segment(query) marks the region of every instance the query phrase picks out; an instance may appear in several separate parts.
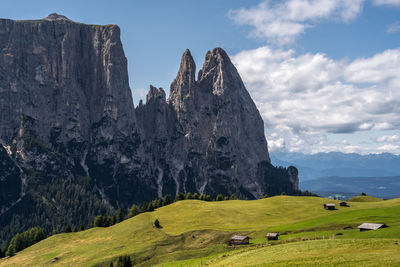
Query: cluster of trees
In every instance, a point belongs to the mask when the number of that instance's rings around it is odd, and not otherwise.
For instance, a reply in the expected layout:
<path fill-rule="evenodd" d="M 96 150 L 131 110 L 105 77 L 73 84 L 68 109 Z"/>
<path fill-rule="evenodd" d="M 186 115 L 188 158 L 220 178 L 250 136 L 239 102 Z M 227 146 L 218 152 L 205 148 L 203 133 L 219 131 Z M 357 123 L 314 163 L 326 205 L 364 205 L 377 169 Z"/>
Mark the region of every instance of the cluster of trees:
<path fill-rule="evenodd" d="M 129 256 L 125 255 L 126 256 L 122 256 L 118 257 L 118 258 L 115 265 L 114 266 L 113 262 L 110 263 L 110 267 L 129 267 L 133 266 L 131 259 Z"/>
<path fill-rule="evenodd" d="M 93 222 L 93 226 L 96 227 L 107 227 L 123 221 L 124 219 L 124 215 L 122 209 L 119 209 L 116 214 L 112 216 L 108 215 L 100 215 L 96 216 Z"/>
<path fill-rule="evenodd" d="M 15 255 L 15 253 L 24 249 L 46 238 L 47 236 L 45 230 L 39 227 L 34 227 L 22 233 L 18 234 L 15 235 L 11 240 L 5 253 L 5 256 L 11 256 Z"/>

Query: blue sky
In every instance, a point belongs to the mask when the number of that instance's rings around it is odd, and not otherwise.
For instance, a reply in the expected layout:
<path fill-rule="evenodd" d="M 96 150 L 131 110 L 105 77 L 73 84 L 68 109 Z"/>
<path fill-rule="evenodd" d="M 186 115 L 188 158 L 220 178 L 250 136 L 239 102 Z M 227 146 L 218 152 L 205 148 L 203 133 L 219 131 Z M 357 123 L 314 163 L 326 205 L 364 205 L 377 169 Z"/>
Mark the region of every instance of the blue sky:
<path fill-rule="evenodd" d="M 169 86 L 176 74 L 181 55 L 186 48 L 190 49 L 200 69 L 206 51 L 218 46 L 223 47 L 232 58 L 258 107 L 266 125 L 266 134 L 271 150 L 312 152 L 335 151 L 366 153 L 392 152 L 400 155 L 400 0 L 287 0 L 283 1 L 237 0 L 214 0 L 192 1 L 184 0 L 126 1 L 39 1 L 1 0 L 0 17 L 14 19 L 40 19 L 54 12 L 65 15 L 72 20 L 92 24 L 118 24 L 121 29 L 121 36 L 129 66 L 130 83 L 136 103 L 143 98 L 150 84 L 169 90 Z"/>

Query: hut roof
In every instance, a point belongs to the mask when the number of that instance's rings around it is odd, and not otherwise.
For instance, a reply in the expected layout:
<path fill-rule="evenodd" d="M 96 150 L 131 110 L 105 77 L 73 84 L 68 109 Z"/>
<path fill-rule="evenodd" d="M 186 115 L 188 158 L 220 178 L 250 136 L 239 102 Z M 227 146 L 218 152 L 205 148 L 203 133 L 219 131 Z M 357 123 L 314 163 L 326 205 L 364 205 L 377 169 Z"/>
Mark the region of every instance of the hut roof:
<path fill-rule="evenodd" d="M 235 235 L 232 237 L 232 240 L 244 240 L 250 237 L 247 236 Z"/>
<path fill-rule="evenodd" d="M 329 203 L 327 204 L 323 204 L 326 206 L 331 206 L 335 207 L 335 204 L 333 203 Z"/>
<path fill-rule="evenodd" d="M 359 224 L 358 228 L 363 229 L 376 230 L 378 229 L 386 226 L 385 224 L 369 223 L 364 223 L 360 225 Z"/>
<path fill-rule="evenodd" d="M 277 233 L 267 233 L 266 237 L 276 237 L 280 234 Z"/>

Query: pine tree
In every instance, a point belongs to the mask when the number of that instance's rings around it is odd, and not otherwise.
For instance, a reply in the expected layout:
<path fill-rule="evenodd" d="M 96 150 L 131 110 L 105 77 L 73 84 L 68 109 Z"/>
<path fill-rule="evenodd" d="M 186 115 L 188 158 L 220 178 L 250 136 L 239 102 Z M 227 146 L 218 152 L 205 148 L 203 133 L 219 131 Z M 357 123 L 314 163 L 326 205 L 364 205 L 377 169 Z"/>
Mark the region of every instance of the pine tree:
<path fill-rule="evenodd" d="M 117 261 L 116 266 L 119 267 L 131 267 L 132 265 L 132 264 L 131 260 L 129 256 L 120 256 Z"/>
<path fill-rule="evenodd" d="M 79 232 L 80 231 L 84 231 L 85 229 L 83 225 L 84 224 L 80 224 Z"/>
<path fill-rule="evenodd" d="M 120 208 L 117 213 L 116 219 L 116 223 L 118 223 L 122 222 L 124 217 L 122 209 Z"/>
<path fill-rule="evenodd" d="M 130 218 L 135 216 L 139 214 L 140 212 L 139 213 L 139 208 L 134 204 L 133 204 L 129 211 L 128 216 L 128 218 Z"/>
<path fill-rule="evenodd" d="M 233 194 L 230 196 L 230 200 L 237 200 L 237 196 L 236 198 L 235 194 Z"/>
<path fill-rule="evenodd" d="M 105 218 L 101 215 L 97 215 L 99 216 L 96 216 L 93 222 L 94 227 L 104 227 L 105 223 Z"/>
<path fill-rule="evenodd" d="M 149 203 L 146 210 L 147 211 L 149 212 L 154 211 L 154 207 L 152 203 Z"/>
<path fill-rule="evenodd" d="M 195 200 L 199 199 L 199 195 L 196 193 L 193 194 L 193 199 L 197 199 Z"/>
<path fill-rule="evenodd" d="M 184 194 L 180 192 L 180 193 L 177 194 L 175 201 L 185 200 L 183 199 L 185 199 L 185 195 Z"/>
<path fill-rule="evenodd" d="M 164 199 L 164 206 L 171 204 L 171 196 L 168 194 L 167 194 Z"/>
<path fill-rule="evenodd" d="M 68 226 L 65 228 L 65 233 L 69 233 L 72 232 L 71 226 L 70 225 L 66 225 Z"/>
<path fill-rule="evenodd" d="M 222 194 L 218 194 L 216 200 L 217 201 L 222 201 L 223 199 L 223 198 Z"/>
<path fill-rule="evenodd" d="M 73 232 L 78 232 L 78 228 L 75 226 L 74 225 Z"/>
<path fill-rule="evenodd" d="M 189 191 L 187 194 L 186 192 L 185 198 L 186 200 L 193 199 L 192 195 Z"/>

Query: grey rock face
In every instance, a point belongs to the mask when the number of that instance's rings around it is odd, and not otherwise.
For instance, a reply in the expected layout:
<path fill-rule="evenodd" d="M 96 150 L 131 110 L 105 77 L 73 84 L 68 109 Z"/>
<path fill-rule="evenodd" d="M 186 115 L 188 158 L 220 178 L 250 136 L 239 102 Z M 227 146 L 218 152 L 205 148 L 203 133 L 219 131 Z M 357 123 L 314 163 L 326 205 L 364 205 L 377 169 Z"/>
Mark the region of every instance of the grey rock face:
<path fill-rule="evenodd" d="M 152 165 L 157 171 L 158 196 L 162 196 L 167 192 L 173 194 L 179 192 L 195 192 L 206 193 L 215 195 L 219 193 L 232 194 L 253 198 L 260 198 L 264 193 L 279 194 L 283 191 L 290 193 L 298 192 L 297 174 L 294 170 L 290 173 L 285 169 L 275 169 L 270 163 L 267 143 L 265 138 L 263 121 L 255 105 L 247 91 L 236 69 L 225 52 L 219 47 L 207 53 L 205 62 L 196 79 L 196 65 L 188 49 L 184 52 L 178 73 L 171 85 L 169 99 L 165 103 L 165 95 L 162 90 L 151 86 L 145 105 L 141 104 L 136 110 L 136 114 L 144 133 L 144 144 L 151 147 L 147 150 L 152 152 L 156 151 Z"/>
<path fill-rule="evenodd" d="M 24 197 L 24 190 L 28 189 L 33 199 L 34 189 L 61 179 L 73 183 L 79 183 L 86 196 L 99 198 L 110 206 L 127 208 L 132 204 L 180 192 L 196 192 L 210 194 L 235 194 L 240 197 L 259 198 L 265 193 L 272 195 L 284 191 L 290 195 L 298 192 L 297 169 L 276 168 L 271 165 L 261 117 L 234 66 L 225 52 L 220 47 L 208 52 L 203 66 L 196 77 L 196 65 L 188 49 L 184 52 L 178 73 L 171 86 L 168 100 L 163 89 L 151 86 L 145 102 L 134 108 L 128 81 L 127 64 L 120 39 L 120 31 L 117 25 L 98 26 L 76 23 L 61 15 L 52 14 L 43 20 L 29 21 L 17 21 L 0 19 L 0 141 L 0 165 L 2 169 L 0 176 L 0 206 L 2 210 L 10 209 L 15 201 Z M 25 179 L 29 181 L 24 189 Z M 8 220 L 0 218 L 2 223 Z M 26 200 L 24 205 L 31 205 Z"/>

